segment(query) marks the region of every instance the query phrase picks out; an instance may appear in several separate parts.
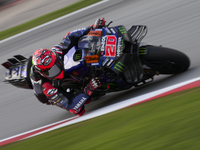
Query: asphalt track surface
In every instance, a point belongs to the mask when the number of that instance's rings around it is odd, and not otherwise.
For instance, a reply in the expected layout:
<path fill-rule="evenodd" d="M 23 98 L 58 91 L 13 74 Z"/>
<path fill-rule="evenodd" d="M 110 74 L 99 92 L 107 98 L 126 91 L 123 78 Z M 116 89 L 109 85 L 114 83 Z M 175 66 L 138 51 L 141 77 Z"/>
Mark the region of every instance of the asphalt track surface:
<path fill-rule="evenodd" d="M 89 112 L 108 105 L 126 100 L 126 99 L 137 96 L 175 84 L 197 77 L 199 77 L 200 69 L 199 64 L 199 39 L 200 29 L 199 31 L 200 17 L 199 9 L 200 5 L 200 1 L 192 0 L 178 0 L 174 1 L 162 0 L 109 0 L 109 1 L 96 7 L 89 9 L 60 21 L 41 28 L 6 42 L 0 43 L 0 59 L 2 64 L 8 58 L 16 54 L 21 54 L 28 57 L 37 49 L 43 47 L 51 47 L 59 42 L 65 34 L 69 31 L 90 25 L 99 17 L 105 17 L 108 22 L 111 20 L 115 22 L 111 26 L 124 24 L 127 28 L 127 29 L 133 25 L 142 24 L 148 26 L 148 33 L 143 42 L 146 42 L 167 47 L 178 49 L 188 55 L 191 61 L 190 69 L 186 72 L 172 76 L 164 75 L 156 76 L 154 82 L 143 87 L 137 88 L 133 88 L 127 91 L 109 94 L 96 101 L 86 105 L 86 111 Z M 0 66 L 0 89 L 1 100 L 0 103 L 0 139 L 2 139 L 27 131 L 74 116 L 68 112 L 54 106 L 47 106 L 40 103 L 34 96 L 32 90 L 23 90 L 3 82 L 6 69 Z"/>

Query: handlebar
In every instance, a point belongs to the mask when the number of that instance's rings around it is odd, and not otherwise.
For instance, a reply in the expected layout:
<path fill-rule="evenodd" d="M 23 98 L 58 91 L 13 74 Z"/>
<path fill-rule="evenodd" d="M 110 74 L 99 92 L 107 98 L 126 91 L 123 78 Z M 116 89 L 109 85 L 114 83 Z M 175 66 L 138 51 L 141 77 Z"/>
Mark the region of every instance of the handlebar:
<path fill-rule="evenodd" d="M 105 26 L 105 27 L 109 27 L 110 24 L 114 22 L 112 21 L 111 21 L 106 25 Z"/>

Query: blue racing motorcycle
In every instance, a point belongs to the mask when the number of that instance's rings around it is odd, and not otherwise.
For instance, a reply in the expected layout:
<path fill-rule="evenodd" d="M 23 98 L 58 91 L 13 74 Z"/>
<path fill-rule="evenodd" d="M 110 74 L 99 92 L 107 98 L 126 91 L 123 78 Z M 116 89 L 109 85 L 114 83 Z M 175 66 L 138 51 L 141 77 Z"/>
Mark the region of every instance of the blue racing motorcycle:
<path fill-rule="evenodd" d="M 66 77 L 62 80 L 61 87 L 68 92 L 75 93 L 84 88 L 87 82 L 93 76 L 100 76 L 101 86 L 91 96 L 92 100 L 95 100 L 107 93 L 129 89 L 134 86 L 135 87 L 144 85 L 153 81 L 154 76 L 160 74 L 177 74 L 186 71 L 190 65 L 190 60 L 184 53 L 170 48 L 142 43 L 141 42 L 147 33 L 147 27 L 143 25 L 137 25 L 133 26 L 128 30 L 122 25 L 111 27 L 109 27 L 110 24 L 100 29 L 91 30 L 86 36 L 81 37 L 77 45 L 70 49 L 68 53 L 64 57 L 63 64 Z M 9 59 L 2 64 L 7 70 L 5 76 L 5 80 L 15 86 L 28 89 L 32 89 L 32 85 L 30 79 L 30 69 L 32 65 L 32 57 L 27 58 L 21 55 L 15 55 L 14 57 Z"/>

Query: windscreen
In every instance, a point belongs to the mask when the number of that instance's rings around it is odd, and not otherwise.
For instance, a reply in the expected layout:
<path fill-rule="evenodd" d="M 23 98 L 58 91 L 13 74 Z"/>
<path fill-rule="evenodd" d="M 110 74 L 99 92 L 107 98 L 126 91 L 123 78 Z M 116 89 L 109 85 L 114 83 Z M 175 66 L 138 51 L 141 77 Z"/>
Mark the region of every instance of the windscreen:
<path fill-rule="evenodd" d="M 89 50 L 95 54 L 97 54 L 100 50 L 100 44 L 101 46 L 100 41 L 101 37 L 97 36 L 90 36 L 86 35 L 84 36 L 79 39 L 78 46 L 79 49 L 85 49 Z"/>

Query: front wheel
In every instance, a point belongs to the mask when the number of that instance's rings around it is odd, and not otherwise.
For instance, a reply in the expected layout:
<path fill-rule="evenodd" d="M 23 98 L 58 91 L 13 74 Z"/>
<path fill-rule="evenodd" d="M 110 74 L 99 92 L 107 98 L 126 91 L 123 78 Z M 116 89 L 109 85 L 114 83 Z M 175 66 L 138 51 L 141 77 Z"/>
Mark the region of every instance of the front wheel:
<path fill-rule="evenodd" d="M 154 46 L 146 46 L 146 50 L 147 52 L 142 58 L 143 64 L 151 68 L 151 70 L 158 72 L 161 74 L 175 74 L 180 73 L 185 71 L 189 68 L 190 64 L 190 61 L 188 57 L 183 53 L 179 51 L 172 49 L 164 47 Z"/>

